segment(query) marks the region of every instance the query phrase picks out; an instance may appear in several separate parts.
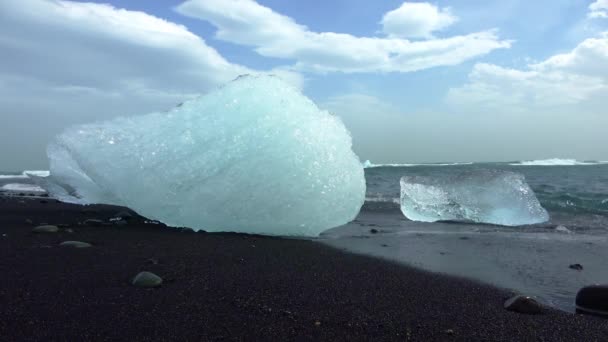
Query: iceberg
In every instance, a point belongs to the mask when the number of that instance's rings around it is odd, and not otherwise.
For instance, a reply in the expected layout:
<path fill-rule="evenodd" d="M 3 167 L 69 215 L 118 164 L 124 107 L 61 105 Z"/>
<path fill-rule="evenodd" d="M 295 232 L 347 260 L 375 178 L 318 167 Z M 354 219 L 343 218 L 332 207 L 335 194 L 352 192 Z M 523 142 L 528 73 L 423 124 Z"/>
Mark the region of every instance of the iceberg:
<path fill-rule="evenodd" d="M 547 212 L 540 204 L 534 193 L 525 180 L 524 176 L 518 173 L 507 171 L 478 169 L 438 177 L 416 176 L 405 176 L 400 179 L 401 190 L 400 203 L 401 211 L 410 220 L 427 222 L 444 221 L 455 221 L 484 223 L 508 226 L 515 226 L 540 223 L 548 221 L 549 217 Z"/>
<path fill-rule="evenodd" d="M 126 206 L 148 218 L 158 220 L 172 226 L 183 226 L 210 231 L 228 231 L 272 235 L 317 236 L 324 230 L 347 223 L 355 218 L 364 202 L 366 189 L 362 164 L 352 150 L 351 136 L 340 120 L 326 111 L 322 111 L 310 100 L 293 87 L 271 75 L 242 76 L 207 95 L 183 103 L 168 112 L 126 117 L 68 128 L 49 145 L 47 152 L 50 162 L 50 177 L 36 179 L 52 196 L 65 201 L 83 204 L 102 203 Z"/>

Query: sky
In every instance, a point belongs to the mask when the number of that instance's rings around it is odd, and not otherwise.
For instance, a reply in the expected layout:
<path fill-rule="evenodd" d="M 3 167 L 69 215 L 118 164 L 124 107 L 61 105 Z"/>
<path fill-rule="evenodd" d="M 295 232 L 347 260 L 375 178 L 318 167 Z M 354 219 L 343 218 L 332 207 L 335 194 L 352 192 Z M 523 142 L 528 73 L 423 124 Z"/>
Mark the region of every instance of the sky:
<path fill-rule="evenodd" d="M 47 169 L 46 144 L 69 125 L 167 110 L 184 101 L 206 93 L 243 74 L 273 73 L 298 88 L 320 107 L 340 117 L 353 136 L 353 148 L 361 159 L 379 163 L 406 163 L 480 161 L 506 161 L 572 157 L 581 160 L 608 160 L 608 0 L 468 0 L 421 2 L 350 0 L 188 0 L 144 1 L 140 0 L 72 1 L 48 0 L 7 0 L 0 3 L 0 170 Z"/>

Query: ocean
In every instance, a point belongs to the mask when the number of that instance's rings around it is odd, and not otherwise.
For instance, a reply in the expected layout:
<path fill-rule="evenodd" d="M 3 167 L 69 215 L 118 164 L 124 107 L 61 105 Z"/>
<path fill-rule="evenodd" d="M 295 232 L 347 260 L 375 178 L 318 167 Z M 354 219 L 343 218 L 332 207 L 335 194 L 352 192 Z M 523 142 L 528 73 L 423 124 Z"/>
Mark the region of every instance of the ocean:
<path fill-rule="evenodd" d="M 366 202 L 357 218 L 348 224 L 328 230 L 315 240 L 343 250 L 387 259 L 432 271 L 473 279 L 535 297 L 545 304 L 567 311 L 575 311 L 574 298 L 581 287 L 596 283 L 608 283 L 608 162 L 583 162 L 556 159 L 543 161 L 498 163 L 409 164 L 375 165 L 368 163 L 365 172 L 367 187 Z M 483 224 L 444 222 L 427 223 L 410 221 L 401 213 L 399 203 L 400 186 L 399 181 L 402 176 L 438 176 L 475 169 L 495 169 L 511 171 L 523 174 L 542 205 L 549 212 L 550 221 L 539 224 L 516 227 L 507 227 Z M 0 192 L 41 192 L 24 173 L 0 173 Z M 570 268 L 573 264 L 581 264 L 582 270 Z M 37 175 L 46 175 L 45 171 L 35 171 Z"/>
<path fill-rule="evenodd" d="M 580 287 L 596 283 L 608 283 L 608 162 L 579 162 L 571 160 L 546 160 L 531 162 L 405 165 L 376 165 L 365 169 L 367 188 L 366 202 L 357 219 L 349 224 L 326 231 L 321 237 L 322 242 L 347 251 L 380 257 L 432 271 L 473 279 L 535 297 L 548 305 L 571 312 L 575 310 L 574 299 Z M 475 169 L 496 169 L 517 172 L 523 174 L 542 205 L 549 212 L 550 222 L 517 227 L 506 227 L 482 224 L 443 222 L 430 223 L 410 221 L 401 213 L 399 203 L 400 188 L 399 181 L 402 176 L 440 176 Z M 581 271 L 569 267 L 575 264 L 583 265 Z"/>

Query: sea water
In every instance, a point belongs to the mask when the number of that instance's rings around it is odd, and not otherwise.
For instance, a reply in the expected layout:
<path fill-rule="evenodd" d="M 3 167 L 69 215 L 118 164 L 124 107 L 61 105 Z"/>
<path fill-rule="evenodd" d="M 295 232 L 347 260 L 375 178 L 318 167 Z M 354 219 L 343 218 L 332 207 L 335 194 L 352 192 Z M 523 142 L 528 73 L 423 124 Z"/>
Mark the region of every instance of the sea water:
<path fill-rule="evenodd" d="M 406 165 L 393 164 L 385 166 L 369 164 L 365 171 L 367 184 L 366 203 L 356 220 L 346 225 L 322 233 L 323 242 L 335 247 L 353 252 L 386 258 L 432 271 L 470 278 L 528 295 L 535 296 L 544 303 L 568 311 L 573 311 L 576 292 L 583 286 L 595 283 L 608 283 L 608 164 L 598 162 L 550 161 L 531 162 Z M 446 222 L 427 223 L 411 221 L 404 217 L 399 208 L 400 178 L 406 176 L 440 177 L 450 174 L 483 169 L 501 170 L 521 173 L 551 217 L 546 223 L 514 227 Z M 571 264 L 582 264 L 582 272 L 569 268 Z"/>

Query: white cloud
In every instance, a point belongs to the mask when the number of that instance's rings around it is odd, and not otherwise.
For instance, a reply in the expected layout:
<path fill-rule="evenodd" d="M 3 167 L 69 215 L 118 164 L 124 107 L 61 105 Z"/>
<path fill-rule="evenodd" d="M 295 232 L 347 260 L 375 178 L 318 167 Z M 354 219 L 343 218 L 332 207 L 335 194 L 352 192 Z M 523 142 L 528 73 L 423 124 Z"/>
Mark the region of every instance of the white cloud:
<path fill-rule="evenodd" d="M 110 5 L 56 0 L 21 0 L 17 2 L 0 1 L 0 118 L 2 129 L 0 136 L 0 146 L 11 146 L 16 141 L 27 140 L 27 146 L 22 147 L 32 167 L 44 167 L 44 148 L 49 139 L 68 125 L 122 115 L 140 114 L 167 109 L 189 98 L 208 91 L 245 73 L 259 72 L 230 62 L 185 27 L 142 12 L 119 9 Z M 304 80 L 298 73 L 288 69 L 279 68 L 271 71 L 301 87 Z M 1 160 L 8 165 L 27 165 L 23 158 L 15 153 L 2 153 Z"/>
<path fill-rule="evenodd" d="M 475 110 L 526 111 L 535 111 L 551 109 L 564 112 L 573 109 L 567 105 L 576 105 L 579 112 L 583 110 L 597 111 L 597 105 L 608 93 L 608 34 L 604 33 L 598 37 L 586 39 L 568 53 L 555 55 L 540 63 L 529 65 L 527 69 L 521 70 L 506 68 L 490 64 L 476 64 L 469 76 L 468 82 L 463 86 L 450 89 L 447 98 L 448 102 L 460 109 Z"/>
<path fill-rule="evenodd" d="M 280 14 L 251 0 L 188 0 L 175 8 L 181 14 L 210 22 L 217 28 L 216 37 L 221 40 L 254 47 L 256 52 L 263 56 L 295 60 L 294 68 L 298 70 L 322 72 L 410 72 L 438 66 L 454 65 L 488 53 L 496 49 L 510 47 L 511 42 L 498 39 L 495 29 L 447 38 L 416 41 L 392 37 L 357 37 L 349 34 L 329 32 L 315 32 L 297 23 L 291 18 Z M 441 25 L 445 25 L 446 19 L 441 19 Z"/>
<path fill-rule="evenodd" d="M 446 28 L 454 23 L 459 19 L 451 13 L 450 8 L 439 8 L 435 5 L 423 2 L 405 2 L 398 8 L 388 12 L 383 17 L 381 23 L 383 27 L 383 32 L 392 37 L 415 38 L 432 38 L 435 31 L 439 31 Z"/>
<path fill-rule="evenodd" d="M 597 37 L 586 39 L 577 46 L 570 52 L 552 56 L 543 62 L 531 65 L 531 69 L 545 72 L 555 70 L 562 70 L 592 77 L 599 77 L 608 81 L 608 32 L 604 32 Z"/>
<path fill-rule="evenodd" d="M 596 1 L 589 5 L 589 11 L 588 16 L 591 18 L 608 18 L 608 0 L 596 0 Z"/>
<path fill-rule="evenodd" d="M 141 12 L 129 11 L 115 8 L 109 5 L 64 1 L 21 0 L 18 7 L 5 1 L 0 6 L 0 46 L 3 52 L 3 62 L 0 66 L 0 73 L 24 76 L 45 80 L 60 85 L 82 86 L 119 91 L 136 83 L 139 90 L 146 88 L 158 91 L 173 93 L 201 92 L 249 70 L 241 66 L 229 63 L 215 50 L 205 44 L 204 40 L 190 32 L 184 27 Z"/>

